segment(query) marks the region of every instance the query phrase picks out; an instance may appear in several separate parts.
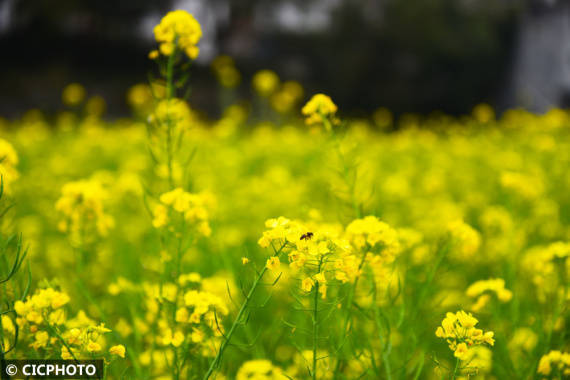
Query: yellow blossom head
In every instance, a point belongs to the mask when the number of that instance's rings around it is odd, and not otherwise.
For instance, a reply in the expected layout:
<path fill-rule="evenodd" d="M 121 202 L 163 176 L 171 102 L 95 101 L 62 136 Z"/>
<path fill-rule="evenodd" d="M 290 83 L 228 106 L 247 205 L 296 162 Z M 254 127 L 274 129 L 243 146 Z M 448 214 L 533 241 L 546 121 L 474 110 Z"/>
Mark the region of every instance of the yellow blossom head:
<path fill-rule="evenodd" d="M 159 45 L 158 51 L 162 54 L 166 56 L 173 54 L 175 50 L 179 50 L 185 53 L 191 59 L 196 59 L 199 52 L 197 45 L 202 36 L 202 30 L 200 25 L 193 15 L 183 10 L 176 10 L 168 13 L 162 18 L 160 23 L 154 27 L 154 32 L 155 38 Z M 153 59 L 157 54 L 151 52 Z"/>
<path fill-rule="evenodd" d="M 302 114 L 306 116 L 306 124 L 310 125 L 315 124 L 319 124 L 323 123 L 325 119 L 329 120 L 332 119 L 337 111 L 337 106 L 333 103 L 332 99 L 328 96 L 324 94 L 316 94 L 310 99 L 302 109 Z"/>
<path fill-rule="evenodd" d="M 252 85 L 254 89 L 260 96 L 265 97 L 270 95 L 277 90 L 280 80 L 276 73 L 270 70 L 262 70 L 257 72 L 254 76 L 252 80 Z"/>

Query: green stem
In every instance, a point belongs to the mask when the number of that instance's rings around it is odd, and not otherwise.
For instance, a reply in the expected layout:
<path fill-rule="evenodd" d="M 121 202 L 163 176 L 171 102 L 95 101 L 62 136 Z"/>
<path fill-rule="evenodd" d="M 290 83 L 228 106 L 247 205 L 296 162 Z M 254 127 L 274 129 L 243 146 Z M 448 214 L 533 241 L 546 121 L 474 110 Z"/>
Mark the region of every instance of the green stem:
<path fill-rule="evenodd" d="M 356 288 L 360 277 L 360 273 L 355 279 L 349 291 L 347 303 L 347 313 L 343 324 L 343 328 L 341 332 L 342 336 L 346 336 L 348 326 L 351 320 L 352 312 L 352 305 L 355 293 L 356 293 Z M 359 265 L 358 270 L 359 274 L 364 265 L 368 252 L 366 251 L 363 256 Z M 337 361 L 335 371 L 335 379 L 338 374 L 343 361 L 339 358 Z"/>
<path fill-rule="evenodd" d="M 171 99 L 173 95 L 173 79 L 174 65 L 176 53 L 176 51 L 174 51 L 169 57 L 167 62 L 166 83 L 166 95 L 167 99 Z"/>
<path fill-rule="evenodd" d="M 348 187 L 348 191 L 350 195 L 350 199 L 351 205 L 354 211 L 356 218 L 361 218 L 362 214 L 358 202 L 356 195 L 356 173 L 352 179 L 351 177 L 351 169 L 347 163 L 346 157 L 342 152 L 339 139 L 338 139 L 337 135 L 333 133 L 335 140 L 335 145 L 337 152 L 342 164 L 343 175 L 343 179 Z"/>
<path fill-rule="evenodd" d="M 317 379 L 317 362 L 318 340 L 318 308 L 319 286 L 318 280 L 315 285 L 314 298 L 313 321 L 313 358 L 312 375 L 312 379 L 315 380 Z M 321 272 L 322 260 L 322 256 L 319 261 L 317 274 Z"/>
<path fill-rule="evenodd" d="M 55 328 L 48 323 L 46 323 L 47 328 L 59 339 L 62 344 L 67 349 L 69 353 L 76 362 L 78 361 L 70 346 L 69 346 L 65 340 L 59 333 L 56 328 Z"/>
<path fill-rule="evenodd" d="M 168 179 L 170 188 L 174 188 L 173 172 L 173 168 L 172 135 L 172 121 L 170 115 L 168 115 L 167 120 L 167 136 L 166 143 L 167 157 L 167 161 Z M 174 94 L 174 86 L 173 81 L 174 65 L 176 54 L 175 50 L 169 57 L 167 62 L 166 83 L 166 98 L 168 101 L 173 98 Z"/>
<path fill-rule="evenodd" d="M 460 359 L 458 358 L 457 357 L 456 363 L 453 374 L 452 375 L 452 380 L 455 380 L 458 372 L 460 363 Z"/>
<path fill-rule="evenodd" d="M 226 339 L 222 343 L 214 360 L 212 361 L 206 374 L 204 375 L 203 380 L 208 380 L 209 378 L 214 372 L 221 362 L 224 352 L 230 342 L 232 337 L 235 332 L 238 325 L 242 322 L 242 318 L 244 313 L 249 305 L 254 293 L 267 270 L 265 265 L 254 281 L 251 288 L 246 297 L 240 308 L 236 317 L 233 322 L 231 327 L 229 331 L 226 335 Z M 276 250 L 273 256 L 279 256 L 286 244 L 284 244 L 277 250 Z"/>
<path fill-rule="evenodd" d="M 390 331 L 389 322 L 386 323 L 386 336 L 384 339 L 382 328 L 382 324 L 380 321 L 380 311 L 378 306 L 377 293 L 377 287 L 374 279 L 372 279 L 373 293 L 373 302 L 374 320 L 378 335 L 379 340 L 382 348 L 382 355 L 383 365 L 386 375 L 386 380 L 391 380 L 392 378 L 391 374 L 390 353 L 389 349 L 391 344 L 390 339 Z M 415 378 L 416 380 L 419 376 L 419 373 L 421 373 L 421 368 L 420 368 Z M 422 359 L 422 364 L 420 367 L 423 367 L 423 356 Z"/>
<path fill-rule="evenodd" d="M 561 284 L 563 284 L 563 292 L 562 299 L 560 299 L 559 294 L 557 290 L 555 291 L 554 312 L 552 317 L 547 335 L 546 342 L 546 349 L 544 352 L 545 355 L 550 347 L 552 340 L 552 336 L 557 322 L 563 310 L 565 301 L 566 301 L 568 292 L 568 286 L 566 277 L 566 264 L 565 260 L 561 260 L 558 264 L 559 276 Z"/>
<path fill-rule="evenodd" d="M 172 126 L 171 121 L 169 115 L 167 123 L 167 137 L 166 141 L 167 159 L 168 180 L 170 188 L 172 189 L 174 188 L 173 169 L 173 162 L 172 139 Z"/>
<path fill-rule="evenodd" d="M 100 320 L 108 326 L 109 326 L 107 317 L 101 306 L 99 304 L 91 295 L 89 291 L 79 276 L 77 276 L 76 280 L 76 284 L 78 289 L 91 305 L 92 305 L 96 308 L 100 315 Z M 138 378 L 142 377 L 142 372 L 139 363 L 138 358 L 138 354 L 134 348 L 130 347 L 127 351 L 127 356 L 130 358 Z M 120 339 L 120 338 L 114 329 L 111 333 L 115 338 Z"/>
<path fill-rule="evenodd" d="M 350 202 L 355 214 L 356 218 L 361 218 L 362 214 L 358 202 L 356 195 L 356 173 L 352 179 L 351 176 L 351 168 L 347 164 L 347 160 L 345 156 L 342 152 L 339 136 L 334 131 L 332 123 L 328 117 L 319 112 L 326 130 L 330 133 L 334 141 L 336 152 L 342 164 L 342 173 L 343 179 L 346 184 L 348 188 L 348 192 L 350 195 Z"/>

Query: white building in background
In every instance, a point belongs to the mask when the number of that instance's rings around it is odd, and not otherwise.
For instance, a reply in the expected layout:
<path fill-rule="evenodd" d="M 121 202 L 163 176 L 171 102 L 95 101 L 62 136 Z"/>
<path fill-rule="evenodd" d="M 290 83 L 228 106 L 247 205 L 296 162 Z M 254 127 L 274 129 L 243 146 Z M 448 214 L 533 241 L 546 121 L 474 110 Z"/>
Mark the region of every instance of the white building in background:
<path fill-rule="evenodd" d="M 570 2 L 565 0 L 544 0 L 535 2 L 535 8 L 531 7 L 526 13 L 521 16 L 508 90 L 505 96 L 505 107 L 519 106 L 538 112 L 546 111 L 554 105 L 570 107 Z"/>

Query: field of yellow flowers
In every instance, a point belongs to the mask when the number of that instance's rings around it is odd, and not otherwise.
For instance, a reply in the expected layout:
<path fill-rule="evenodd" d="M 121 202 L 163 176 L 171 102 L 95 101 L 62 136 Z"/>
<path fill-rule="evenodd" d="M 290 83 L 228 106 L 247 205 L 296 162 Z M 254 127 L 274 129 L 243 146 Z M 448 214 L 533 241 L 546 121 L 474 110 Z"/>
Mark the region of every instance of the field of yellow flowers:
<path fill-rule="evenodd" d="M 283 81 L 270 70 L 259 71 L 252 80 L 256 98 L 248 105 L 230 100 L 241 76 L 230 57 L 219 57 L 212 65 L 226 110 L 218 120 L 207 120 L 184 99 L 190 62 L 199 54 L 200 26 L 190 13 L 178 11 L 167 14 L 154 31 L 159 48 L 148 55 L 157 63 L 156 79 L 128 90 L 133 118 L 108 122 L 102 117 L 106 102 L 75 83 L 62 92 L 66 110 L 51 118 L 34 109 L 17 120 L 0 122 L 1 225 L 0 248 L 0 359 L 104 359 L 107 379 L 555 379 L 570 378 L 570 312 L 570 113 L 555 109 L 541 116 L 514 109 L 497 118 L 489 105 L 476 106 L 472 114 L 458 119 L 438 114 L 423 118 L 405 114 L 396 129 L 390 111 L 381 108 L 368 119 L 346 119 L 328 95 L 304 96 L 300 83 Z"/>

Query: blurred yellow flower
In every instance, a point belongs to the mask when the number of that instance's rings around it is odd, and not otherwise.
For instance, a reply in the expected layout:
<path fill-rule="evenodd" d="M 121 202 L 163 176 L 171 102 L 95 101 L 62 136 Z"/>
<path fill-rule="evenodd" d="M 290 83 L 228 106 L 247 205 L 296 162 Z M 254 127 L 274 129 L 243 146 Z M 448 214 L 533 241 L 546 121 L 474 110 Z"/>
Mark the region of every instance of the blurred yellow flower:
<path fill-rule="evenodd" d="M 337 107 L 329 96 L 322 94 L 316 94 L 310 99 L 302 109 L 302 114 L 306 117 L 305 121 L 307 125 L 318 124 L 325 123 L 326 128 L 330 128 L 330 124 L 325 122 L 325 120 L 330 121 L 334 119 L 335 114 L 337 110 Z"/>
<path fill-rule="evenodd" d="M 65 105 L 70 106 L 76 106 L 80 104 L 85 98 L 86 94 L 86 90 L 81 84 L 77 83 L 71 83 L 64 88 L 62 94 L 62 101 Z"/>
<path fill-rule="evenodd" d="M 279 270 L 280 266 L 280 261 L 278 257 L 273 256 L 268 259 L 267 260 L 266 267 L 272 271 L 276 271 Z"/>
<path fill-rule="evenodd" d="M 263 70 L 256 72 L 252 80 L 252 85 L 254 89 L 259 95 L 263 97 L 267 97 L 277 90 L 280 80 L 276 73 L 270 70 Z"/>
<path fill-rule="evenodd" d="M 123 345 L 115 345 L 110 348 L 109 351 L 110 354 L 118 356 L 122 358 L 125 358 L 126 349 L 125 348 Z"/>
<path fill-rule="evenodd" d="M 169 56 L 177 49 L 181 50 L 191 59 L 197 58 L 199 51 L 197 45 L 202 36 L 202 31 L 200 25 L 193 15 L 183 10 L 170 11 L 164 16 L 159 24 L 155 26 L 154 31 L 155 38 L 159 45 L 159 51 L 164 55 Z M 151 53 L 151 60 L 157 53 Z"/>

